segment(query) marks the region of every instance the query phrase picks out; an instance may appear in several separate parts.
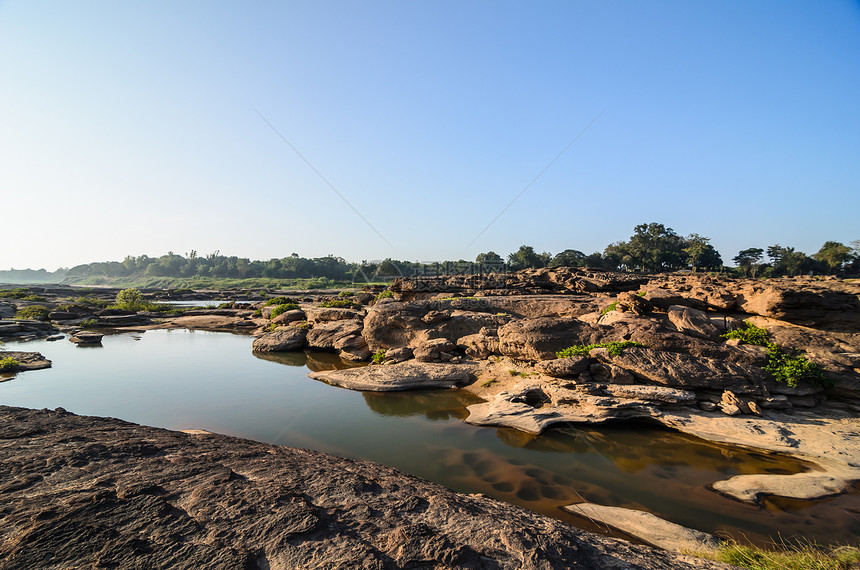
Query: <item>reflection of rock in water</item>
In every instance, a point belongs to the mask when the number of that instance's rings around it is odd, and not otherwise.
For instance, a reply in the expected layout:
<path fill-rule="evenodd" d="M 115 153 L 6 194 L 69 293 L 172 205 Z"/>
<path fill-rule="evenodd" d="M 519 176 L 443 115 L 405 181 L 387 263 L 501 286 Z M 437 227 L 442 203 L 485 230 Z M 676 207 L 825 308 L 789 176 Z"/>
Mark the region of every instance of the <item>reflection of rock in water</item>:
<path fill-rule="evenodd" d="M 367 363 L 346 361 L 340 358 L 337 354 L 322 352 L 308 352 L 306 365 L 308 369 L 314 372 L 329 370 L 335 370 L 359 367 L 368 365 Z"/>
<path fill-rule="evenodd" d="M 252 353 L 255 357 L 260 359 L 290 366 L 305 366 L 307 359 L 307 355 L 303 352 L 267 352 L 253 351 Z"/>
<path fill-rule="evenodd" d="M 344 361 L 337 354 L 322 352 L 265 352 L 253 351 L 252 354 L 256 357 L 260 359 L 290 366 L 305 366 L 311 371 L 333 370 L 357 367 L 366 365 L 366 363 Z"/>
<path fill-rule="evenodd" d="M 432 390 L 430 391 L 384 392 L 364 392 L 363 396 L 368 407 L 374 412 L 381 415 L 405 417 L 415 415 L 423 415 L 431 420 L 465 419 L 468 415 L 466 407 L 483 400 L 470 393 L 462 390 Z"/>

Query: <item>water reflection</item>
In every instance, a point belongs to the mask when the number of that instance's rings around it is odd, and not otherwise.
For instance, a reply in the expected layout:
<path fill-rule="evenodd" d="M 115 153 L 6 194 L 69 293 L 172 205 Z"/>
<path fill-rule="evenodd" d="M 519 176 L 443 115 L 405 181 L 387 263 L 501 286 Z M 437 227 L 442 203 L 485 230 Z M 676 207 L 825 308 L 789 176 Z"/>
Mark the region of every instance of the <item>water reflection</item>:
<path fill-rule="evenodd" d="M 468 417 L 467 406 L 481 402 L 480 398 L 468 392 L 461 390 L 429 390 L 417 392 L 366 392 L 362 394 L 367 405 L 373 412 L 385 416 L 404 417 L 416 415 L 421 415 L 432 421 L 442 421 L 452 419 L 462 420 Z"/>

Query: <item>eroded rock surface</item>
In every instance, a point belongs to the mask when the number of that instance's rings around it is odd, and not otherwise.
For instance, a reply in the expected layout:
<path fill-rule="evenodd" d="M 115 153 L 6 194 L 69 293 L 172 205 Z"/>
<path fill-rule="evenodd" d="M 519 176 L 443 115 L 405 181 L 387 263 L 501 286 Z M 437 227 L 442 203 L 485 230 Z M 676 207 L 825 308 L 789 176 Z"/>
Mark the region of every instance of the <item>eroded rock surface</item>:
<path fill-rule="evenodd" d="M 355 390 L 372 391 L 397 391 L 413 389 L 448 388 L 465 385 L 472 381 L 473 367 L 466 364 L 455 364 L 432 362 L 419 362 L 411 360 L 404 362 L 375 366 L 367 366 L 356 368 L 311 372 L 309 376 L 333 385 Z"/>
<path fill-rule="evenodd" d="M 67 413 L 0 407 L 0 509 L 0 568 L 58 569 L 71 567 L 288 569 L 293 568 L 462 568 L 537 569 L 564 568 L 665 570 L 681 568 L 718 569 L 727 565 L 635 545 L 577 530 L 559 521 L 478 495 L 462 495 L 384 466 L 212 434 L 193 435 L 140 426 L 113 419 L 85 417 Z"/>

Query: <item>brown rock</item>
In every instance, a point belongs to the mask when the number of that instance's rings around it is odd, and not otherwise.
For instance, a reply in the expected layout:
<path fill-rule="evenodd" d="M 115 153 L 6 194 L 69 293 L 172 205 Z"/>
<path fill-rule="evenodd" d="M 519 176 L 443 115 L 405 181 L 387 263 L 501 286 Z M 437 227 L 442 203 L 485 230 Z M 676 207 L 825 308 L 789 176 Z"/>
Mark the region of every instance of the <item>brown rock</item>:
<path fill-rule="evenodd" d="M 679 332 L 690 335 L 708 339 L 716 339 L 720 335 L 719 331 L 713 324 L 707 314 L 702 311 L 688 307 L 677 305 L 669 306 L 668 313 L 669 319 L 678 330 Z"/>
<path fill-rule="evenodd" d="M 575 357 L 546 360 L 539 362 L 534 366 L 537 371 L 552 377 L 561 378 L 573 377 L 588 369 L 589 365 L 589 358 L 582 356 Z"/>
<path fill-rule="evenodd" d="M 291 328 L 281 329 L 267 333 L 254 340 L 252 346 L 252 350 L 260 352 L 281 352 L 301 350 L 304 346 L 308 330 L 297 327 L 289 327 Z"/>

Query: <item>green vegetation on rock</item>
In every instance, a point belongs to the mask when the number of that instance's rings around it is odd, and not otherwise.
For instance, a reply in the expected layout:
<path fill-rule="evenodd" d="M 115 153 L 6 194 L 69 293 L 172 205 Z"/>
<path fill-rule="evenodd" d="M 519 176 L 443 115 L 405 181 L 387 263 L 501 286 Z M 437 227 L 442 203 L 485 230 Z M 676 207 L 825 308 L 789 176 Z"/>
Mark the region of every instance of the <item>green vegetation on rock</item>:
<path fill-rule="evenodd" d="M 384 361 L 386 354 L 386 350 L 382 349 L 381 349 L 372 355 L 372 362 L 375 364 L 380 364 Z"/>
<path fill-rule="evenodd" d="M 810 543 L 791 546 L 782 544 L 772 551 L 732 541 L 724 542 L 714 553 L 697 553 L 698 556 L 715 560 L 751 570 L 854 570 L 860 565 L 860 549 L 855 547 L 839 546 L 826 549 Z"/>
<path fill-rule="evenodd" d="M 298 309 L 299 305 L 295 303 L 281 303 L 271 310 L 270 317 L 272 319 L 288 311 Z"/>
<path fill-rule="evenodd" d="M 14 318 L 18 319 L 37 320 L 44 321 L 48 320 L 48 316 L 51 310 L 42 305 L 33 305 L 31 306 L 25 307 L 17 311 Z"/>
<path fill-rule="evenodd" d="M 7 372 L 15 370 L 20 364 L 15 358 L 8 357 L 0 359 L 0 372 Z"/>
<path fill-rule="evenodd" d="M 600 312 L 600 316 L 603 316 L 609 312 L 614 311 L 617 307 L 618 302 L 616 301 L 611 303 L 607 306 Z"/>
<path fill-rule="evenodd" d="M 620 341 L 618 342 L 601 343 L 586 345 L 572 346 L 557 352 L 556 353 L 557 358 L 568 358 L 576 356 L 587 356 L 592 349 L 599 348 L 607 348 L 610 355 L 615 356 L 621 355 L 624 349 L 634 347 L 644 347 L 643 344 L 631 341 Z"/>
<path fill-rule="evenodd" d="M 360 309 L 361 305 L 358 303 L 353 301 L 341 299 L 331 300 L 321 302 L 317 307 L 324 308 L 339 308 L 356 309 Z"/>
<path fill-rule="evenodd" d="M 798 354 L 792 354 L 789 350 L 770 341 L 768 331 L 747 321 L 744 328 L 735 329 L 720 336 L 729 339 L 738 339 L 745 343 L 753 345 L 764 346 L 768 349 L 768 363 L 763 369 L 768 372 L 778 381 L 786 384 L 791 387 L 796 387 L 800 380 L 805 380 L 811 383 L 820 384 L 826 384 L 827 380 L 820 365 L 808 360 L 803 356 Z"/>

